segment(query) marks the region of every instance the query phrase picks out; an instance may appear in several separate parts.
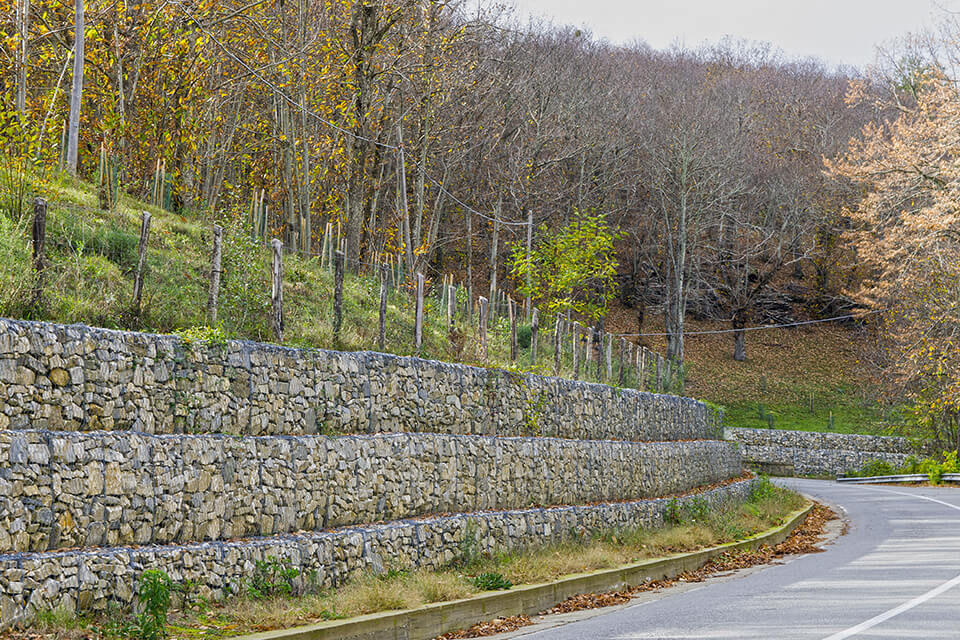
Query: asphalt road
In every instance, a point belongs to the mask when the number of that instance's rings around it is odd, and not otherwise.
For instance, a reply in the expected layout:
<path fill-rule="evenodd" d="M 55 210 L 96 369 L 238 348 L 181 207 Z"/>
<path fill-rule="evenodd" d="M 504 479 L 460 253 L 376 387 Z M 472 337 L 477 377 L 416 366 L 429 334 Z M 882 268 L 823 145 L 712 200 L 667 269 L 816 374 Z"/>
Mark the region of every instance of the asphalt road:
<path fill-rule="evenodd" d="M 815 640 L 870 639 L 960 639 L 960 488 L 875 487 L 840 485 L 832 482 L 788 479 L 782 483 L 840 508 L 849 523 L 848 533 L 829 544 L 823 553 L 796 557 L 779 564 L 662 592 L 609 611 L 554 618 L 508 636 L 528 640 L 667 639 L 793 639 Z"/>

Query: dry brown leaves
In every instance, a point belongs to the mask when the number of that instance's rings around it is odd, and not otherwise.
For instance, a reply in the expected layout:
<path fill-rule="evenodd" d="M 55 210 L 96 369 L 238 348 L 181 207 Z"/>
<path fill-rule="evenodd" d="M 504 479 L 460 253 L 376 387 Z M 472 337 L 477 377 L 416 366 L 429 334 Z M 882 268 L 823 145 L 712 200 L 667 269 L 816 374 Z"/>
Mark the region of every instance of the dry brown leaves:
<path fill-rule="evenodd" d="M 813 509 L 804 520 L 784 542 L 772 547 L 765 545 L 753 551 L 725 553 L 711 560 L 698 570 L 679 574 L 671 579 L 655 580 L 614 592 L 578 594 L 567 599 L 550 609 L 540 612 L 541 616 L 607 607 L 628 603 L 637 593 L 655 591 L 682 583 L 698 583 L 713 575 L 773 562 L 777 558 L 798 554 L 817 553 L 823 551 L 816 544 L 824 536 L 826 523 L 838 517 L 834 511 L 816 502 Z M 440 636 L 436 640 L 451 640 L 461 638 L 473 638 L 501 633 L 532 624 L 530 620 L 522 616 L 517 618 L 507 618 L 474 626 L 469 629 Z M 511 628 L 501 628 L 497 623 L 509 620 L 527 620 L 523 623 Z"/>
<path fill-rule="evenodd" d="M 434 640 L 453 640 L 483 637 L 513 631 L 529 625 L 533 624 L 529 617 L 525 616 L 516 616 L 512 617 L 498 618 L 489 622 L 480 623 L 468 629 L 451 632 L 438 637 Z"/>

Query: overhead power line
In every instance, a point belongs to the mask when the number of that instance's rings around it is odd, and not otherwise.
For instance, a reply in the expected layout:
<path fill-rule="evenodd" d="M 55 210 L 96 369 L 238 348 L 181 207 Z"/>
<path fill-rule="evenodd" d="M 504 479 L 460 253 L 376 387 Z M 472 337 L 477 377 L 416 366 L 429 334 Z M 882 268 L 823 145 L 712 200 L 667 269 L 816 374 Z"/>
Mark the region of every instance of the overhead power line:
<path fill-rule="evenodd" d="M 882 309 L 856 314 L 851 314 L 829 318 L 774 325 L 766 325 L 750 327 L 739 329 L 708 330 L 702 331 L 683 332 L 683 336 L 702 335 L 711 335 L 741 332 L 769 330 L 817 324 L 849 319 L 858 319 L 887 311 L 886 309 Z M 619 334 L 612 334 L 621 337 L 666 337 L 674 334 L 666 333 L 623 333 Z"/>

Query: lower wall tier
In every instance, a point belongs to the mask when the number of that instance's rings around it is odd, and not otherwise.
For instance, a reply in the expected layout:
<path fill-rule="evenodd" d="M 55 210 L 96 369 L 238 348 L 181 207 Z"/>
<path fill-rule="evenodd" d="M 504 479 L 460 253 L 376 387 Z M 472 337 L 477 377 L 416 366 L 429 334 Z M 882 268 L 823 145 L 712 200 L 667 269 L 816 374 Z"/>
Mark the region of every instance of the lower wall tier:
<path fill-rule="evenodd" d="M 921 457 L 933 453 L 934 448 L 929 445 L 917 446 L 907 438 L 762 429 L 726 428 L 725 435 L 726 440 L 739 444 L 743 462 L 757 468 L 761 471 L 777 475 L 841 475 L 848 471 L 857 470 L 872 461 L 883 461 L 900 467 L 910 455 Z"/>
<path fill-rule="evenodd" d="M 164 544 L 273 535 L 446 513 L 526 508 L 535 505 L 578 504 L 669 495 L 735 477 L 742 468 L 736 446 L 718 441 L 646 443 L 428 434 L 388 434 L 359 436 L 237 437 L 219 435 L 159 436 L 128 432 L 94 432 L 0 431 L 0 552 L 53 550 L 67 547 Z"/>
<path fill-rule="evenodd" d="M 211 542 L 180 546 L 121 548 L 0 555 L 0 628 L 31 617 L 35 612 L 56 609 L 96 611 L 132 604 L 139 574 L 146 569 L 164 569 L 176 582 L 192 581 L 204 598 L 217 599 L 238 591 L 253 574 L 256 563 L 275 558 L 299 569 L 301 577 L 319 588 L 334 586 L 364 571 L 381 571 L 386 567 L 439 568 L 459 558 L 468 540 L 481 552 L 496 552 L 553 542 L 604 530 L 661 525 L 671 500 L 659 499 L 579 506 L 476 513 L 340 529 L 331 531 L 229 542 Z M 749 479 L 678 499 L 681 504 L 691 500 L 743 500 L 751 487 Z"/>

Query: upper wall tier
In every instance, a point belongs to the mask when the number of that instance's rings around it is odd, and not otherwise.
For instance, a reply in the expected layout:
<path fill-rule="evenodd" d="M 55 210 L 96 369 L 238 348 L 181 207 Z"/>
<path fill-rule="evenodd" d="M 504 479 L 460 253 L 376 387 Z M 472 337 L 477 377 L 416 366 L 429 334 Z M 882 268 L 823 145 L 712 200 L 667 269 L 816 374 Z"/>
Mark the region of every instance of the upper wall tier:
<path fill-rule="evenodd" d="M 103 430 L 131 429 L 148 433 L 223 433 L 239 435 L 295 435 L 325 433 L 431 432 L 459 434 L 553 436 L 562 438 L 649 441 L 718 438 L 718 421 L 713 410 L 694 400 L 562 379 L 368 352 L 343 352 L 289 348 L 243 341 L 230 341 L 223 345 L 189 344 L 174 336 L 115 331 L 88 327 L 0 319 L 0 429 Z"/>

